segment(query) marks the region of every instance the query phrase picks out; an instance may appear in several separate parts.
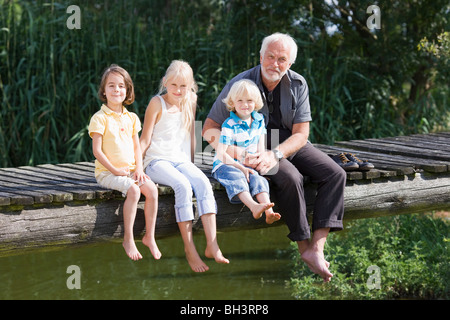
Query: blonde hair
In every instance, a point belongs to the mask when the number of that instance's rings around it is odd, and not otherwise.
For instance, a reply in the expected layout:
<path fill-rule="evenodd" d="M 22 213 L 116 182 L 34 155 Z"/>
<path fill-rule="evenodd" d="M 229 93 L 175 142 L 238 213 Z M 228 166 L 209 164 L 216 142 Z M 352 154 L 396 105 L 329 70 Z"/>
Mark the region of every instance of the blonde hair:
<path fill-rule="evenodd" d="M 266 51 L 269 44 L 276 42 L 280 42 L 284 44 L 289 47 L 289 52 L 290 52 L 289 56 L 290 60 L 289 63 L 294 64 L 297 56 L 298 47 L 294 39 L 288 34 L 278 33 L 279 32 L 272 34 L 264 38 L 261 46 L 260 53 L 261 56 L 264 57 Z"/>
<path fill-rule="evenodd" d="M 102 77 L 98 92 L 98 96 L 101 101 L 106 103 L 107 101 L 105 93 L 105 88 L 107 79 L 110 73 L 115 73 L 120 75 L 123 77 L 126 89 L 126 97 L 123 104 L 129 105 L 134 102 L 135 98 L 133 82 L 129 74 L 126 70 L 119 66 L 115 64 L 111 64 L 108 68 L 106 68 L 102 76 Z"/>
<path fill-rule="evenodd" d="M 167 69 L 165 75 L 161 80 L 158 94 L 160 95 L 166 92 L 166 85 L 169 80 L 173 78 L 180 78 L 184 79 L 187 83 L 187 93 L 181 102 L 180 108 L 183 118 L 183 124 L 185 129 L 189 132 L 191 128 L 192 124 L 194 120 L 194 114 L 192 105 L 195 101 L 196 92 L 198 91 L 198 87 L 194 79 L 192 67 L 186 62 L 181 60 L 173 60 Z"/>
<path fill-rule="evenodd" d="M 248 79 L 243 79 L 238 81 L 233 84 L 225 99 L 221 100 L 226 104 L 227 109 L 230 111 L 235 111 L 235 107 L 233 105 L 233 101 L 237 101 L 238 97 L 243 96 L 245 93 L 255 101 L 255 111 L 260 110 L 263 106 L 263 102 L 261 97 L 261 93 L 259 89 L 254 82 Z"/>

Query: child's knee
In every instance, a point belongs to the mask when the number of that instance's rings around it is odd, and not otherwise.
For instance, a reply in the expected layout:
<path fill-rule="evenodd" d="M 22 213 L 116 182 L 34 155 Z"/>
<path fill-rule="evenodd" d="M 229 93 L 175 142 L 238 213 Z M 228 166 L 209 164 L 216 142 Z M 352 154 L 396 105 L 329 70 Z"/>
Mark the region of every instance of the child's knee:
<path fill-rule="evenodd" d="M 137 185 L 133 184 L 132 184 L 128 190 L 127 193 L 127 199 L 138 201 L 140 197 L 141 193 L 140 189 Z"/>
<path fill-rule="evenodd" d="M 141 191 L 142 193 L 147 199 L 152 200 L 156 200 L 158 197 L 158 188 L 153 181 L 148 181 L 143 185 L 141 187 Z"/>

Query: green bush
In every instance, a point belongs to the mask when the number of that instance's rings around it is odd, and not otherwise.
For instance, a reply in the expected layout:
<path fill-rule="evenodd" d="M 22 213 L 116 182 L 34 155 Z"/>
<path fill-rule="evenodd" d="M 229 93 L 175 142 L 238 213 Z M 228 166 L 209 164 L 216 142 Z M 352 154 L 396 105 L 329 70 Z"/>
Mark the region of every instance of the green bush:
<path fill-rule="evenodd" d="M 401 215 L 403 216 L 386 217 L 353 221 L 348 224 L 343 232 L 330 234 L 325 249 L 325 257 L 330 263 L 330 270 L 334 275 L 330 283 L 323 283 L 321 278 L 311 273 L 302 261 L 295 245 L 292 244 L 294 268 L 291 284 L 294 291 L 293 295 L 298 299 L 396 299 L 400 298 L 429 299 L 449 299 L 450 293 L 449 235 L 449 222 L 427 215 Z M 380 279 L 379 289 L 373 287 L 376 274 L 368 268 L 372 266 L 378 267 Z"/>

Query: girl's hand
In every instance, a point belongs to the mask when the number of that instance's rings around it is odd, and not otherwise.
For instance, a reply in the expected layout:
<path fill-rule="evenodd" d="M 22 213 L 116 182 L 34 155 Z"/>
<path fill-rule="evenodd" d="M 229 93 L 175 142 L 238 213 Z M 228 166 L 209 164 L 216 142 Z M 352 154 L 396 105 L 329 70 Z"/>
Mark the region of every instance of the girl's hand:
<path fill-rule="evenodd" d="M 133 179 L 138 182 L 139 185 L 141 185 L 145 183 L 147 181 L 151 180 L 149 176 L 145 174 L 142 170 L 136 170 L 133 175 Z"/>
<path fill-rule="evenodd" d="M 118 176 L 128 176 L 130 173 L 130 171 L 128 167 L 123 167 L 121 168 L 117 168 L 116 167 L 115 172 L 111 172 L 115 175 Z"/>

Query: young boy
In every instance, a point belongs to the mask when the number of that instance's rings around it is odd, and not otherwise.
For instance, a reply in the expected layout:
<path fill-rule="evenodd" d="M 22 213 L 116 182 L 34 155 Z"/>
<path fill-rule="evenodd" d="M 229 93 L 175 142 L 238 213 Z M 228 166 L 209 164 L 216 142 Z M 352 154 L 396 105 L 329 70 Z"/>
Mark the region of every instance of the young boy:
<path fill-rule="evenodd" d="M 252 169 L 245 166 L 239 161 L 234 159 L 226 153 L 229 145 L 236 145 L 245 149 L 244 154 L 249 153 L 256 153 L 264 150 L 264 136 L 266 132 L 263 116 L 257 112 L 262 108 L 263 104 L 259 90 L 255 84 L 249 80 L 245 79 L 237 82 L 233 85 L 224 101 L 230 113 L 230 117 L 223 122 L 219 143 L 214 160 L 212 173 L 214 178 L 220 182 L 225 188 L 231 203 L 244 203 L 250 210 L 255 219 L 259 219 L 265 211 L 266 223 L 271 224 L 281 218 L 280 214 L 273 212 L 274 203 L 270 202 L 268 181 Z M 253 195 L 259 201 L 257 202 L 253 199 Z"/>

